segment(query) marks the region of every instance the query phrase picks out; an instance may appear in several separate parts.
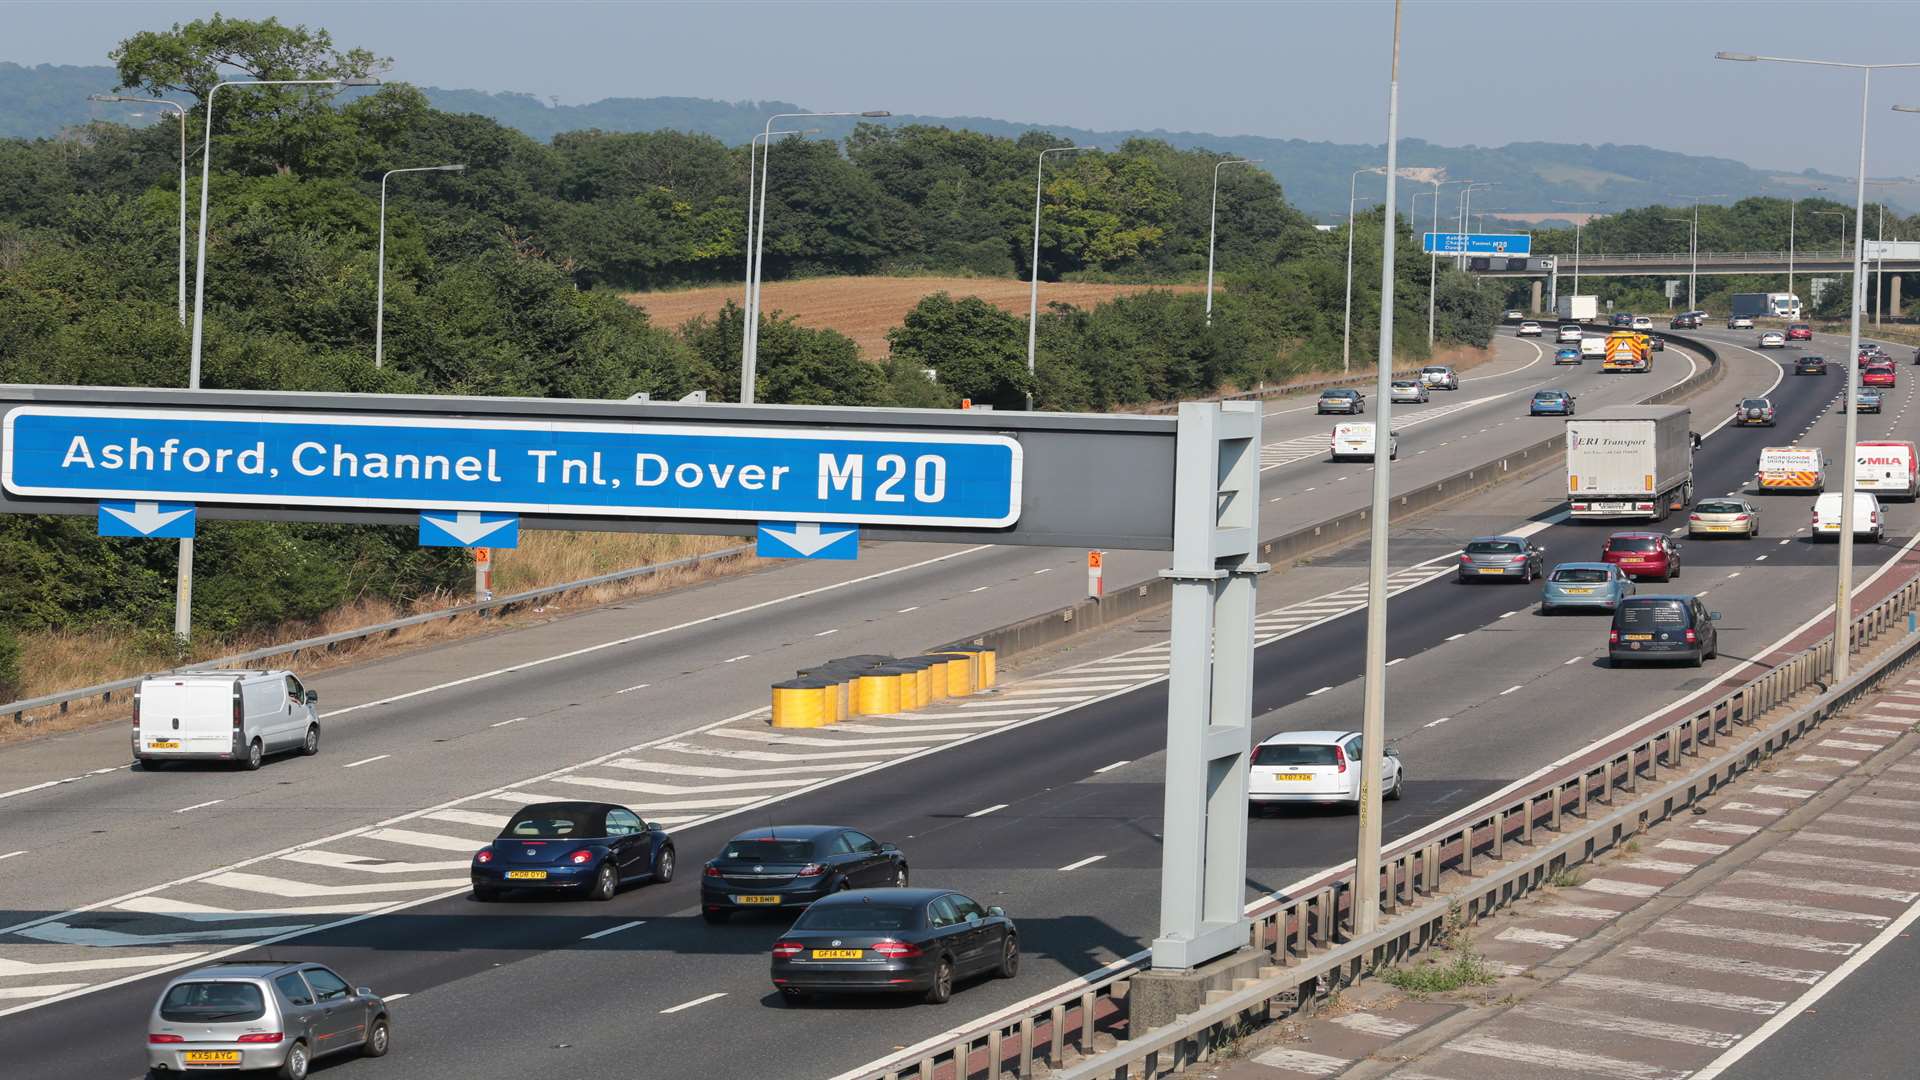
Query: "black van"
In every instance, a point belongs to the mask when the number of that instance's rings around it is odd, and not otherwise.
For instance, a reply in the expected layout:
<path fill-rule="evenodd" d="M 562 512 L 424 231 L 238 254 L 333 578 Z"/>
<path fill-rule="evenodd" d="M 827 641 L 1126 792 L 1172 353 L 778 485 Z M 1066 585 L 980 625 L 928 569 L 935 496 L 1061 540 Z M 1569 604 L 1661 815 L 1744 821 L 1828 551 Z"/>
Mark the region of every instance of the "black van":
<path fill-rule="evenodd" d="M 1609 637 L 1608 655 L 1611 666 L 1621 667 L 1632 661 L 1686 661 L 1695 667 L 1718 656 L 1716 623 L 1721 617 L 1719 612 L 1710 612 L 1699 598 L 1687 595 L 1636 595 L 1624 599 L 1615 610 Z"/>

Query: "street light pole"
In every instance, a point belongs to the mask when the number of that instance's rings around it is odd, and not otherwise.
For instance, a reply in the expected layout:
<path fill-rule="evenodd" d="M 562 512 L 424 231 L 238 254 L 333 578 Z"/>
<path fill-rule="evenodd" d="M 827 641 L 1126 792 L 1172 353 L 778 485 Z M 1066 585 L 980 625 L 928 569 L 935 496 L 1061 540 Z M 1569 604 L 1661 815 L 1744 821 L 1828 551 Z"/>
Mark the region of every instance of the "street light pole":
<path fill-rule="evenodd" d="M 384 253 L 388 179 L 394 174 L 431 171 L 448 172 L 459 172 L 467 169 L 465 164 L 442 165 L 396 169 L 385 172 L 381 179 L 377 255 L 376 345 L 374 363 L 376 370 L 383 367 L 384 283 Z"/>
<path fill-rule="evenodd" d="M 1857 469 L 1857 430 L 1856 389 L 1859 377 L 1860 302 L 1863 270 L 1860 247 L 1863 236 L 1863 214 L 1867 164 L 1868 110 L 1873 70 L 1920 68 L 1920 63 L 1882 64 L 1865 65 L 1717 52 L 1716 59 L 1746 62 L 1762 61 L 1845 68 L 1862 72 L 1859 161 L 1856 179 L 1855 237 L 1847 376 L 1844 398 L 1845 429 L 1843 454 L 1842 503 L 1834 617 L 1833 680 L 1836 684 L 1846 679 L 1850 671 L 1850 638 L 1853 555 L 1854 497 Z"/>
<path fill-rule="evenodd" d="M 1045 156 L 1050 153 L 1062 153 L 1097 150 L 1096 146 L 1067 146 L 1042 149 L 1037 156 L 1033 234 L 1030 269 L 1030 304 L 1026 359 L 1030 386 L 1036 369 L 1038 263 L 1044 169 Z M 1030 388 L 1027 395 L 1027 410 L 1033 411 L 1033 395 Z"/>
<path fill-rule="evenodd" d="M 1391 451 L 1391 399 L 1396 230 L 1395 213 L 1401 2 L 1395 0 L 1393 42 L 1388 101 L 1387 163 L 1382 253 L 1380 333 L 1377 366 L 1378 415 L 1376 420 L 1370 532 L 1368 601 L 1367 609 L 1358 840 L 1352 906 L 1355 935 L 1371 934 L 1378 925 L 1381 887 L 1381 790 L 1385 738 L 1388 553 Z"/>
<path fill-rule="evenodd" d="M 1572 295 L 1578 295 L 1581 252 L 1581 235 L 1584 224 L 1584 220 L 1576 218 L 1575 222 L 1576 230 L 1576 248 L 1574 256 Z M 1603 201 L 1569 202 L 1556 201 L 1555 205 L 1574 207 L 1602 207 L 1609 204 Z"/>
<path fill-rule="evenodd" d="M 162 106 L 172 109 L 179 124 L 179 169 L 177 302 L 180 324 L 187 327 L 187 110 L 180 104 L 171 100 L 107 94 L 89 95 L 89 100 L 105 102 L 144 103 Z"/>
<path fill-rule="evenodd" d="M 1702 195 L 1679 195 L 1674 197 L 1692 200 L 1692 223 L 1690 234 L 1689 310 L 1697 310 L 1697 245 L 1699 200 L 1710 198 L 1723 198 L 1728 197 L 1723 193 Z"/>
<path fill-rule="evenodd" d="M 1429 305 L 1427 325 L 1427 342 L 1430 355 L 1434 344 L 1437 279 L 1437 250 L 1430 250 L 1429 283 Z M 1409 221 L 1412 228 L 1417 222 L 1417 198 L 1428 195 L 1433 201 L 1431 209 L 1431 232 L 1438 233 L 1438 209 L 1439 189 L 1443 181 L 1430 178 L 1427 182 L 1433 185 L 1433 192 L 1416 193 L 1410 201 Z"/>
<path fill-rule="evenodd" d="M 1217 210 L 1220 169 L 1225 166 L 1237 164 L 1259 164 L 1263 162 L 1259 159 L 1228 159 L 1216 163 L 1213 172 L 1213 187 L 1210 214 L 1207 282 L 1205 308 L 1205 321 L 1210 326 L 1213 301 L 1214 270 L 1215 264 L 1215 245 L 1217 222 Z"/>
<path fill-rule="evenodd" d="M 1476 189 L 1489 189 L 1495 186 L 1500 186 L 1500 182 L 1472 182 L 1464 186 L 1461 195 L 1459 211 L 1460 218 L 1459 231 L 1465 234 L 1467 225 L 1471 218 L 1470 205 L 1472 191 Z M 1459 266 L 1464 270 L 1468 256 L 1463 243 L 1458 259 Z"/>
<path fill-rule="evenodd" d="M 1346 288 L 1345 311 L 1343 319 L 1343 373 L 1351 373 L 1350 358 L 1351 314 L 1353 292 L 1353 266 L 1355 231 L 1355 206 L 1358 176 L 1364 173 L 1376 173 L 1381 171 L 1380 167 L 1357 169 L 1350 179 L 1350 193 L 1349 212 L 1347 224 L 1348 240 L 1346 267 Z"/>

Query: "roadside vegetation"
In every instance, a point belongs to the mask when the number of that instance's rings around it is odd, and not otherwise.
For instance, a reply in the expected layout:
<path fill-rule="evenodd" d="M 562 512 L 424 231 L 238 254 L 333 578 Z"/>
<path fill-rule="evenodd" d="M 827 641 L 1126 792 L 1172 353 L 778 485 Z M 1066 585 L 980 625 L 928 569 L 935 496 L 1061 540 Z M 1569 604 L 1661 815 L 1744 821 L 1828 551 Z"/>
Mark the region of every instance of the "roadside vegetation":
<path fill-rule="evenodd" d="M 1418 995 L 1440 994 L 1493 983 L 1499 977 L 1494 969 L 1474 947 L 1461 910 L 1456 905 L 1448 910 L 1439 944 L 1425 950 L 1409 963 L 1388 967 L 1376 973 L 1384 982 L 1407 993 Z"/>

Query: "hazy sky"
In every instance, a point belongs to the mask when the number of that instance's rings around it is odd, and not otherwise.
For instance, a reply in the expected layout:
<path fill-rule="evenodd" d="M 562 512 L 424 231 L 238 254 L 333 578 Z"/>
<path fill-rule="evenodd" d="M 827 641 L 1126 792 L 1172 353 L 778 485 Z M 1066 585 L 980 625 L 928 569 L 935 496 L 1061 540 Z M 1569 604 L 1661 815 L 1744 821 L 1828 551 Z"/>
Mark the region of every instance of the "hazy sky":
<path fill-rule="evenodd" d="M 984 116 L 1103 129 L 1154 128 L 1368 143 L 1383 142 L 1392 5 L 1384 0 L 1317 2 L 810 2 L 661 3 L 506 0 L 237 3 L 0 0 L 0 59 L 24 63 L 100 64 L 121 36 L 212 13 L 326 26 L 341 46 L 361 45 L 394 58 L 392 77 L 438 87 L 527 92 L 575 104 L 612 96 L 678 95 L 733 100 L 779 99 L 821 109 L 887 108 L 899 113 Z M 1920 1 L 1633 0 L 1408 0 L 1403 30 L 1401 135 L 1452 145 L 1543 141 L 1632 143 L 1733 158 L 1766 168 L 1855 172 L 1860 75 L 1832 69 L 1714 61 L 1717 50 L 1868 62 L 1920 61 Z M 1882 72 L 1873 91 L 1869 176 L 1920 174 L 1920 117 L 1891 113 L 1892 103 L 1920 103 L 1920 70 Z"/>

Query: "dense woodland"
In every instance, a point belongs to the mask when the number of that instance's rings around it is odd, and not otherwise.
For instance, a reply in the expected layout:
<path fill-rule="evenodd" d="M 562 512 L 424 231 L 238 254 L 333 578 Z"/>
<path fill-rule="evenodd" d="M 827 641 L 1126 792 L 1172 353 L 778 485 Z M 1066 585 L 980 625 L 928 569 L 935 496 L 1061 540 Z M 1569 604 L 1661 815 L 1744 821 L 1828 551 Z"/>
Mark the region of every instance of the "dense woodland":
<path fill-rule="evenodd" d="M 436 111 L 414 87 L 391 83 L 347 100 L 328 87 L 233 87 L 217 96 L 209 203 L 204 386 L 218 388 L 623 398 L 642 390 L 668 400 L 700 388 L 723 400 L 735 397 L 742 313 L 731 305 L 680 327 L 654 326 L 620 291 L 738 279 L 743 271 L 747 150 L 694 134 L 570 132 L 543 144 L 487 118 Z M 1223 281 L 1209 325 L 1199 295 L 1149 291 L 1091 309 L 1055 308 L 1041 317 L 1037 379 L 1025 372 L 1025 322 L 966 296 L 931 296 L 891 336 L 891 357 L 863 357 L 849 338 L 769 312 L 761 329 L 759 397 L 765 402 L 946 408 L 962 397 L 1014 407 L 1031 391 L 1041 409 L 1100 409 L 1186 397 L 1339 365 L 1347 235 L 1315 231 L 1264 171 L 1228 168 L 1221 176 L 1218 259 Z M 189 342 L 175 307 L 179 130 L 171 118 L 139 127 L 98 121 L 53 139 L 0 141 L 0 382 L 184 385 Z M 766 261 L 768 278 L 819 273 L 1027 274 L 1036 152 L 1058 141 L 1030 133 L 1017 140 L 931 127 L 859 128 L 842 144 L 794 137 L 772 151 Z M 1147 282 L 1191 279 L 1204 272 L 1214 155 L 1138 140 L 1112 151 L 1049 158 L 1039 273 Z M 418 549 L 409 530 L 211 523 L 203 526 L 195 632 L 219 635 L 311 617 L 358 594 L 405 598 L 459 585 L 464 563 L 454 554 Z M 174 545 L 96 539 L 90 519 L 0 518 L 0 632 L 110 624 L 150 631 L 157 650 L 168 646 Z M 201 102 L 220 78 L 378 77 L 388 62 L 366 50 L 336 48 L 326 31 L 219 17 L 128 37 L 113 54 L 122 93 Z M 1499 297 L 1444 267 L 1438 289 L 1441 344 L 1487 342 Z M 1425 356 L 1426 261 L 1402 224 L 1397 325 L 1404 354 Z M 372 367 L 379 181 L 385 169 L 464 162 L 466 172 L 399 175 L 389 185 L 383 370 Z M 1377 337 L 1380 217 L 1358 227 L 1354 281 L 1355 341 Z M 203 108 L 187 115 L 191 204 L 198 205 Z"/>

